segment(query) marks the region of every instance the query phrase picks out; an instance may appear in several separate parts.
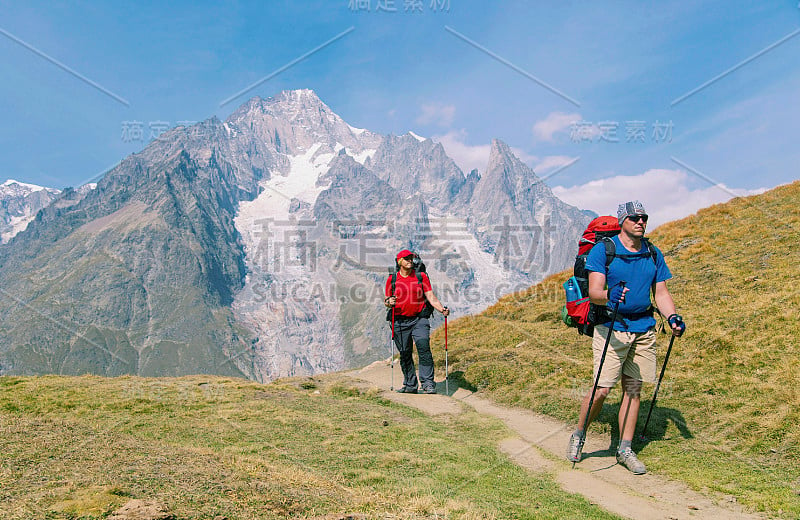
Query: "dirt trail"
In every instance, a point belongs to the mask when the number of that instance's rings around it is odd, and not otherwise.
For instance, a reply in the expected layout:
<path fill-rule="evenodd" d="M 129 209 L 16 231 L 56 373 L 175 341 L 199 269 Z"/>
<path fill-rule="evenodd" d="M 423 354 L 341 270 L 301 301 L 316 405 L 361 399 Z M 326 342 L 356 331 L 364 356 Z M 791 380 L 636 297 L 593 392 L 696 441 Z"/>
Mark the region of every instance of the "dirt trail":
<path fill-rule="evenodd" d="M 501 441 L 500 447 L 514 462 L 531 471 L 551 473 L 565 491 L 584 495 L 590 502 L 622 517 L 671 520 L 698 519 L 728 520 L 733 519 L 764 520 L 764 516 L 745 512 L 732 497 L 719 496 L 714 500 L 690 489 L 683 483 L 649 473 L 637 477 L 617 464 L 613 452 L 609 450 L 608 439 L 589 435 L 583 453 L 583 460 L 572 469 L 572 464 L 565 459 L 565 451 L 572 428 L 568 425 L 526 410 L 509 408 L 499 405 L 450 383 L 450 396 L 445 395 L 445 382 L 438 382 L 438 395 L 401 394 L 391 391 L 391 369 L 388 361 L 374 363 L 362 369 L 347 373 L 353 379 L 383 390 L 383 396 L 393 401 L 417 408 L 431 415 L 460 414 L 466 405 L 481 414 L 501 419 L 518 436 Z M 395 385 L 400 383 L 399 366 L 394 373 Z"/>

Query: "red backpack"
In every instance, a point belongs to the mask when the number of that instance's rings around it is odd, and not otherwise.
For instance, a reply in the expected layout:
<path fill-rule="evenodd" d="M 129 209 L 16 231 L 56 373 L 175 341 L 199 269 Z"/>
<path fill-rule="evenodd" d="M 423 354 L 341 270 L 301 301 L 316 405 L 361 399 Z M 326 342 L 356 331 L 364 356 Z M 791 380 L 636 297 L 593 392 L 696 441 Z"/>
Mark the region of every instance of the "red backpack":
<path fill-rule="evenodd" d="M 619 234 L 620 228 L 617 218 L 612 216 L 600 216 L 591 221 L 582 235 L 578 242 L 578 254 L 574 262 L 573 275 L 563 285 L 566 292 L 566 303 L 562 310 L 562 320 L 569 326 L 577 327 L 579 333 L 590 336 L 593 334 L 594 323 L 598 322 L 602 323 L 605 311 L 604 307 L 595 305 L 590 302 L 588 292 L 588 274 L 585 268 L 586 258 L 590 250 L 598 243 Z M 606 267 L 610 264 L 615 254 L 614 248 L 606 247 Z"/>
<path fill-rule="evenodd" d="M 585 268 L 586 260 L 590 250 L 598 243 L 604 244 L 606 258 L 605 263 L 606 271 L 615 257 L 626 258 L 640 256 L 640 254 L 616 254 L 616 245 L 610 238 L 620 233 L 620 228 L 617 218 L 610 216 L 600 216 L 591 221 L 578 242 L 579 247 L 573 270 L 573 275 L 563 285 L 566 292 L 566 303 L 562 310 L 562 320 L 569 326 L 576 327 L 580 334 L 593 336 L 594 324 L 610 321 L 610 317 L 606 306 L 599 306 L 590 302 L 588 291 L 588 273 Z M 657 265 L 657 256 L 656 249 L 647 238 L 643 237 L 642 241 L 652 261 Z M 655 279 L 651 285 L 652 298 L 655 299 Z M 657 310 L 653 305 L 652 309 Z"/>
<path fill-rule="evenodd" d="M 585 265 L 585 258 L 594 245 L 603 238 L 610 238 L 619 234 L 621 230 L 617 218 L 612 216 L 601 216 L 592 220 L 589 224 L 578 242 L 578 257 L 583 257 Z"/>

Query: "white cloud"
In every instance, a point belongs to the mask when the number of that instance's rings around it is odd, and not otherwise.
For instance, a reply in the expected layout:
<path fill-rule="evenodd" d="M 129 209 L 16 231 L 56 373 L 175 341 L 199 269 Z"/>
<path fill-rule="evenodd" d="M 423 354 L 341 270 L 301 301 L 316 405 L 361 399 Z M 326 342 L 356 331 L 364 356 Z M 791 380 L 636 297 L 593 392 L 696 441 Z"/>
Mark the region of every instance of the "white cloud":
<path fill-rule="evenodd" d="M 442 127 L 450 127 L 454 119 L 456 109 L 454 105 L 446 105 L 438 103 L 428 103 L 421 106 L 422 113 L 417 117 L 416 122 L 417 124 L 424 125 L 435 124 Z"/>
<path fill-rule="evenodd" d="M 536 140 L 552 142 L 554 134 L 568 130 L 573 123 L 583 120 L 579 113 L 573 113 L 569 114 L 561 112 L 552 112 L 546 118 L 535 123 L 532 129 L 534 136 Z"/>
<path fill-rule="evenodd" d="M 561 155 L 556 155 L 554 156 L 546 156 L 536 163 L 533 169 L 540 176 L 575 161 L 576 157 L 565 156 Z"/>
<path fill-rule="evenodd" d="M 641 201 L 650 216 L 648 227 L 650 231 L 660 224 L 688 216 L 703 208 L 719 203 L 725 202 L 736 196 L 746 196 L 765 192 L 767 188 L 761 188 L 753 190 L 733 189 L 721 184 L 693 190 L 689 188 L 689 175 L 681 170 L 651 169 L 637 176 L 616 176 L 592 181 L 583 185 L 568 187 L 557 186 L 553 188 L 553 193 L 565 202 L 583 209 L 589 209 L 603 215 L 616 215 L 617 205 L 623 202 L 637 199 Z"/>
<path fill-rule="evenodd" d="M 488 163 L 491 150 L 491 144 L 479 145 L 472 145 L 466 144 L 467 136 L 466 130 L 462 129 L 456 131 L 451 131 L 443 135 L 436 135 L 431 138 L 435 141 L 442 144 L 448 156 L 452 158 L 466 175 L 473 169 L 477 169 L 481 172 L 485 172 Z M 538 161 L 537 157 L 529 154 L 520 149 L 511 147 L 511 150 L 520 160 L 529 165 Z"/>

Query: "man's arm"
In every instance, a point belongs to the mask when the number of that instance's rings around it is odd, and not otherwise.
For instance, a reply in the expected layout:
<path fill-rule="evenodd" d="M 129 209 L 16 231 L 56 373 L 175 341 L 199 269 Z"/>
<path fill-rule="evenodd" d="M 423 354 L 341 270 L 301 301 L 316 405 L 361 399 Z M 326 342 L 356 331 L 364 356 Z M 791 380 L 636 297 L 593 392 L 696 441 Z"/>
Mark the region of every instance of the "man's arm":
<path fill-rule="evenodd" d="M 667 288 L 666 281 L 656 283 L 655 288 L 655 302 L 659 311 L 663 316 L 667 317 L 676 313 L 676 308 L 672 297 Z"/>
<path fill-rule="evenodd" d="M 674 335 L 681 336 L 685 330 L 686 326 L 682 318 L 676 312 L 676 308 L 672 297 L 667 288 L 665 280 L 656 284 L 655 296 L 656 304 L 660 313 L 668 318 L 668 322 L 672 329 Z"/>
<path fill-rule="evenodd" d="M 591 302 L 597 305 L 604 306 L 608 303 L 608 299 L 607 292 L 605 287 L 606 283 L 606 274 L 599 272 L 588 272 L 589 297 Z"/>
<path fill-rule="evenodd" d="M 590 271 L 588 275 L 589 289 L 589 297 L 592 304 L 603 306 L 607 305 L 609 301 L 609 292 L 606 288 L 606 274 L 599 272 Z M 629 287 L 622 287 L 622 300 L 624 300 L 624 295 L 629 291 Z"/>
<path fill-rule="evenodd" d="M 391 283 L 392 277 L 390 276 L 387 280 L 385 290 L 385 294 L 384 305 L 387 307 L 393 307 L 396 303 L 396 298 L 391 289 Z"/>
<path fill-rule="evenodd" d="M 434 309 L 440 312 L 445 316 L 449 315 L 449 311 L 438 299 L 432 290 L 429 291 L 424 293 L 424 294 L 429 303 L 430 302 Z"/>
<path fill-rule="evenodd" d="M 663 316 L 668 317 L 677 316 L 676 309 L 673 299 L 667 288 L 666 281 L 656 283 L 655 289 L 655 300 L 659 311 Z M 674 333 L 679 336 L 682 334 L 685 329 L 682 318 L 678 317 L 678 320 L 670 320 L 670 325 Z"/>

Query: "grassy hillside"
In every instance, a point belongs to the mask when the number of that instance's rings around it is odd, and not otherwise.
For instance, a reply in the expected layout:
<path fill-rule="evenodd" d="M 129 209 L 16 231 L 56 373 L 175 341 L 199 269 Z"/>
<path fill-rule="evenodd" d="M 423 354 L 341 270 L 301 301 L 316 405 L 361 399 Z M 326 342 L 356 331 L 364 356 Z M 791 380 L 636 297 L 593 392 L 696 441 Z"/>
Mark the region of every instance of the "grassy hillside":
<path fill-rule="evenodd" d="M 800 331 L 800 274 L 798 248 L 800 236 L 800 181 L 758 196 L 742 198 L 700 211 L 697 215 L 659 227 L 649 238 L 663 251 L 674 276 L 668 285 L 688 326 L 687 334 L 676 340 L 648 433 L 648 440 L 633 445 L 651 470 L 683 480 L 698 489 L 706 488 L 726 493 L 752 508 L 795 519 L 800 515 Z M 451 370 L 468 386 L 483 390 L 499 402 L 525 407 L 576 424 L 579 401 L 591 384 L 591 341 L 561 323 L 559 315 L 567 272 L 549 278 L 524 292 L 508 296 L 482 314 L 454 321 L 450 326 L 449 357 Z M 617 435 L 616 418 L 620 393 L 616 388 L 589 435 Z M 639 428 L 650 405 L 654 385 L 645 385 Z M 669 337 L 661 336 L 659 368 Z M 434 337 L 435 346 L 443 343 L 441 328 Z"/>
<path fill-rule="evenodd" d="M 0 387 L 0 519 L 53 519 L 102 518 L 132 498 L 158 500 L 179 519 L 233 519 L 337 518 L 458 518 L 614 518 L 578 496 L 566 494 L 546 474 L 531 474 L 511 463 L 497 448 L 498 440 L 509 435 L 503 426 L 473 413 L 432 417 L 344 384 L 342 376 L 285 380 L 264 386 L 244 380 L 203 377 L 168 379 L 77 377 L 1 377 Z"/>

